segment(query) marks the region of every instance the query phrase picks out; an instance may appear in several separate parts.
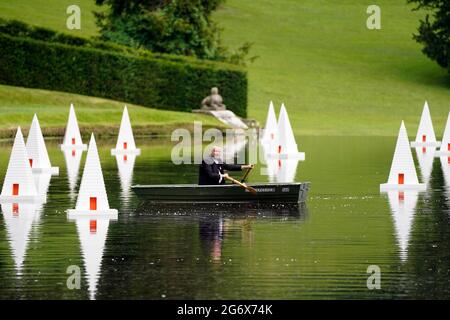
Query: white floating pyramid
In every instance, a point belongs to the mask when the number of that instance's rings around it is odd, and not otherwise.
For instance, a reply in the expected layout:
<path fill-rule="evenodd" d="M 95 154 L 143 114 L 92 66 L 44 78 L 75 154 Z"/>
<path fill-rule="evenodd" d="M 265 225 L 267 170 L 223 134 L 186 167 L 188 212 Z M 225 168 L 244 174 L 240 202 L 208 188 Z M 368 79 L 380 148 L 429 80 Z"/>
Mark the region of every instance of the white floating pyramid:
<path fill-rule="evenodd" d="M 77 149 L 86 150 L 87 148 L 86 144 L 83 144 L 82 141 L 80 132 L 73 104 L 71 104 L 69 114 L 68 120 L 65 133 L 63 145 L 62 143 L 61 148 L 62 150 L 67 149 Z"/>
<path fill-rule="evenodd" d="M 290 159 L 305 160 L 305 153 L 297 151 L 298 149 L 293 132 L 286 109 L 284 104 L 282 104 L 278 121 L 276 142 L 274 148 L 270 148 L 272 149 L 268 156 L 277 158 L 282 159 Z"/>
<path fill-rule="evenodd" d="M 21 202 L 42 202 L 46 200 L 37 193 L 30 165 L 26 148 L 20 127 L 19 127 L 16 134 L 9 162 L 0 197 L 0 202 L 12 202 L 16 203 Z"/>
<path fill-rule="evenodd" d="M 418 130 L 415 141 L 410 143 L 412 147 L 421 146 L 436 146 L 434 147 L 440 146 L 441 143 L 437 141 L 435 135 L 431 117 L 427 101 L 425 103 L 419 125 Z"/>
<path fill-rule="evenodd" d="M 429 147 L 422 146 L 424 147 L 415 147 L 417 159 L 418 159 L 419 166 L 420 168 L 421 176 L 423 183 L 428 184 L 432 171 L 434 159 L 435 157 L 436 147 L 432 147 L 428 146 Z"/>
<path fill-rule="evenodd" d="M 63 150 L 67 171 L 68 180 L 69 188 L 69 194 L 72 200 L 75 200 L 75 195 L 78 177 L 81 160 L 83 151 L 78 149 L 67 149 Z"/>
<path fill-rule="evenodd" d="M 50 161 L 42 132 L 39 123 L 36 113 L 33 118 L 26 144 L 27 151 L 30 165 L 34 173 L 42 173 L 59 174 L 59 167 L 52 167 Z"/>
<path fill-rule="evenodd" d="M 277 123 L 276 116 L 273 104 L 271 100 L 269 107 L 266 121 L 262 138 L 261 137 L 261 142 L 265 144 L 271 144 L 269 143 L 275 144 L 276 140 L 277 130 Z"/>
<path fill-rule="evenodd" d="M 439 157 L 440 156 L 450 156 L 450 113 L 449 113 L 442 141 L 439 151 L 437 151 L 435 155 Z"/>
<path fill-rule="evenodd" d="M 390 172 L 388 182 L 380 185 L 380 191 L 395 190 L 425 190 L 427 185 L 419 183 L 410 147 L 406 129 L 403 121 L 402 121 L 398 137 Z"/>
<path fill-rule="evenodd" d="M 1 207 L 10 245 L 12 250 L 12 254 L 18 275 L 22 275 L 22 270 L 26 255 L 27 250 L 32 228 L 36 213 L 36 205 L 29 203 L 2 203 Z"/>
<path fill-rule="evenodd" d="M 393 216 L 395 231 L 399 247 L 400 257 L 403 262 L 407 259 L 409 241 L 414 217 L 415 209 L 418 198 L 418 191 L 409 190 L 407 191 L 396 191 L 392 190 L 387 192 L 390 206 Z"/>
<path fill-rule="evenodd" d="M 111 154 L 113 155 L 126 153 L 129 154 L 133 154 L 140 155 L 140 149 L 137 149 L 135 143 L 129 116 L 126 105 L 124 109 L 120 127 L 116 148 L 111 150 Z"/>
<path fill-rule="evenodd" d="M 76 218 L 77 230 L 80 242 L 87 278 L 89 294 L 91 300 L 95 299 L 95 297 L 97 290 L 98 281 L 100 277 L 103 254 L 105 246 L 109 225 L 109 219 L 105 218 L 96 218 L 90 219 L 86 217 Z"/>
<path fill-rule="evenodd" d="M 110 209 L 103 177 L 100 161 L 94 136 L 92 133 L 87 154 L 85 167 L 83 173 L 81 181 L 80 188 L 75 209 L 68 210 L 69 218 L 80 216 L 95 216 L 95 215 L 111 217 L 112 218 L 116 218 L 118 214 L 117 209 Z"/>

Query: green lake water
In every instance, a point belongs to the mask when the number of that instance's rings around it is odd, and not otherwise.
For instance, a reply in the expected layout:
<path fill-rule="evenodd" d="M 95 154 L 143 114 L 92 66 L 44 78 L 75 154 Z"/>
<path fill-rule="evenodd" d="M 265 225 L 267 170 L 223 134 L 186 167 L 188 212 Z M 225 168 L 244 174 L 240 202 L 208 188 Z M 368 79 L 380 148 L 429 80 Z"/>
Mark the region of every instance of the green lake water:
<path fill-rule="evenodd" d="M 159 184 L 196 183 L 198 168 L 194 165 L 173 166 L 170 158 L 171 144 L 168 139 L 136 139 L 143 153 L 135 159 L 129 158 L 126 166 L 109 153 L 115 141 L 97 140 L 110 207 L 119 209 L 118 221 L 98 220 L 95 224 L 68 220 L 65 210 L 74 208 L 86 152 L 81 155 L 78 175 L 76 171 L 76 160 L 67 161 L 56 140 L 49 140 L 47 145 L 52 163 L 60 168 L 60 175 L 52 177 L 48 188 L 47 203 L 35 209 L 12 214 L 4 204 L 0 218 L 0 299 L 279 299 L 450 298 L 450 202 L 447 187 L 450 181 L 447 159 L 427 158 L 419 151 L 420 160 L 413 149 L 419 177 L 428 180 L 428 189 L 425 193 L 379 194 L 379 184 L 387 181 L 396 138 L 352 137 L 298 137 L 300 149 L 306 152 L 306 161 L 297 164 L 294 181 L 311 181 L 311 189 L 306 205 L 296 207 L 279 206 L 221 205 L 161 206 L 141 204 L 130 189 L 131 184 Z M 381 272 L 381 290 L 367 289 L 367 267 L 377 265 Z M 3 180 L 8 162 L 12 141 L 3 141 L 0 150 L 0 179 Z M 69 266 L 78 266 L 81 271 L 81 289 L 69 289 L 67 283 Z M 250 182 L 270 181 L 269 177 L 262 174 L 263 169 L 259 164 L 250 176 Z"/>

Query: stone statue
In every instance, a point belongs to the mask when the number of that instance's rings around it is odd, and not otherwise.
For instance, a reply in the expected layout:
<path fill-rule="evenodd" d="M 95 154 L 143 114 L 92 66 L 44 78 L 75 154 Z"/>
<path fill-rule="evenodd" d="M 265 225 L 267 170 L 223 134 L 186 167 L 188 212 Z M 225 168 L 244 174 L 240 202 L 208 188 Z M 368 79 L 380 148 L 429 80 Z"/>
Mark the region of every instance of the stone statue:
<path fill-rule="evenodd" d="M 213 87 L 211 90 L 211 95 L 203 99 L 202 104 L 202 110 L 212 110 L 219 111 L 226 110 L 226 106 L 223 104 L 223 100 L 222 97 L 219 93 L 219 91 L 217 87 Z"/>

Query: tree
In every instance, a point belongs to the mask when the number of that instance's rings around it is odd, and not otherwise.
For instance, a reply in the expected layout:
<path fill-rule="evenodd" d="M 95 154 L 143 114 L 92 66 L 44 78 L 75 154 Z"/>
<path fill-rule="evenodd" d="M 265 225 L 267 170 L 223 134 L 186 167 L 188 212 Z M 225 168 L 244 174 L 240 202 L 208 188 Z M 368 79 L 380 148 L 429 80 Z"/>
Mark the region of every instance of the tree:
<path fill-rule="evenodd" d="M 245 64 L 245 60 L 251 45 L 246 43 L 234 52 L 230 52 L 227 48 L 222 45 L 219 27 L 211 20 L 211 15 L 225 0 L 96 0 L 96 4 L 109 6 L 107 12 L 96 12 L 97 22 L 101 32 L 101 39 L 139 48 L 143 48 L 156 52 L 193 56 L 197 58 L 232 62 L 238 64 Z"/>
<path fill-rule="evenodd" d="M 418 34 L 414 34 L 414 39 L 418 42 L 424 45 L 422 51 L 431 59 L 437 62 L 441 67 L 446 68 L 450 71 L 450 0 L 408 0 L 408 2 L 417 4 L 415 10 L 424 9 L 432 13 L 427 13 L 424 20 L 420 20 L 420 25 L 418 30 Z"/>

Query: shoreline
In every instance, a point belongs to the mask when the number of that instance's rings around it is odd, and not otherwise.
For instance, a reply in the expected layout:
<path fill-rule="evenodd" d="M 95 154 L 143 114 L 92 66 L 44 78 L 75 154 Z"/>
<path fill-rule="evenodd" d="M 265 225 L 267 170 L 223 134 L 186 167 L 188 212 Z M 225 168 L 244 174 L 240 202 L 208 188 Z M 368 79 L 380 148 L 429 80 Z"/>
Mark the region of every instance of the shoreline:
<path fill-rule="evenodd" d="M 173 124 L 165 124 L 157 125 L 153 124 L 145 125 L 133 125 L 133 133 L 135 137 L 142 137 L 146 136 L 155 137 L 170 136 L 173 130 L 180 128 L 186 129 L 193 133 L 193 123 L 178 123 Z M 114 137 L 118 136 L 120 125 L 109 126 L 101 125 L 97 126 L 83 125 L 79 125 L 82 137 L 89 137 L 92 132 L 97 137 Z M 60 138 L 64 137 L 65 131 L 65 127 L 40 127 L 45 138 Z M 18 127 L 10 127 L 8 128 L 0 128 L 0 140 L 12 139 L 14 138 Z M 219 126 L 203 125 L 203 129 L 216 128 L 222 130 L 226 130 L 226 126 Z M 21 127 L 23 134 L 27 136 L 30 128 L 28 127 Z"/>

